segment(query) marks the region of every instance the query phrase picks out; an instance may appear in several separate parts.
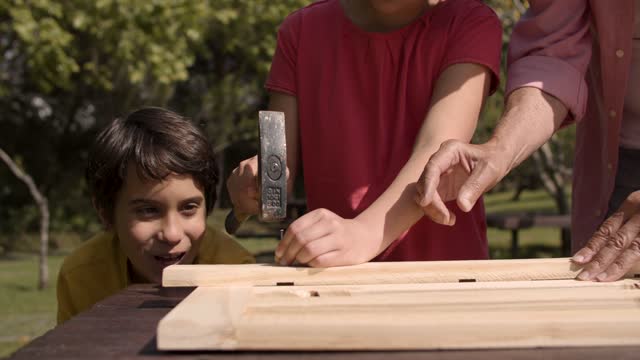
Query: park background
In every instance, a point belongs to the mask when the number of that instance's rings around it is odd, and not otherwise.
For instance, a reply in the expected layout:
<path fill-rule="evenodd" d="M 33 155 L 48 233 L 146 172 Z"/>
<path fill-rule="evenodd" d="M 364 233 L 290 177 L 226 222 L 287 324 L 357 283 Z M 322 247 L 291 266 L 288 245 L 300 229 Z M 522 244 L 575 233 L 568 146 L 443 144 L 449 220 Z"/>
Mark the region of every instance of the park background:
<path fill-rule="evenodd" d="M 89 147 L 99 130 L 111 119 L 144 105 L 163 106 L 189 117 L 202 126 L 215 145 L 221 174 L 220 196 L 209 222 L 220 227 L 230 204 L 223 181 L 239 161 L 255 153 L 257 148 L 257 112 L 266 107 L 267 95 L 263 87 L 275 47 L 277 27 L 291 11 L 308 4 L 310 0 L 147 0 L 65 0 L 0 0 L 0 336 L 0 358 L 8 355 L 55 325 L 55 289 L 57 273 L 65 255 L 101 228 L 90 202 L 83 176 Z M 489 214 L 570 214 L 570 185 L 574 128 L 570 127 L 559 133 L 484 198 Z M 473 142 L 482 142 L 488 138 L 502 110 L 507 49 L 512 27 L 528 6 L 524 0 L 487 0 L 503 23 L 502 83 L 499 90 L 486 103 Z M 552 228 L 533 228 L 521 231 L 518 257 L 561 257 L 561 238 L 569 236 L 568 231 Z M 265 261 L 276 244 L 273 229 L 255 222 L 244 225 L 241 243 Z M 491 258 L 508 258 L 512 256 L 509 231 L 490 228 L 489 233 Z M 298 203 L 304 203 L 303 183 L 299 182 L 294 197 Z"/>

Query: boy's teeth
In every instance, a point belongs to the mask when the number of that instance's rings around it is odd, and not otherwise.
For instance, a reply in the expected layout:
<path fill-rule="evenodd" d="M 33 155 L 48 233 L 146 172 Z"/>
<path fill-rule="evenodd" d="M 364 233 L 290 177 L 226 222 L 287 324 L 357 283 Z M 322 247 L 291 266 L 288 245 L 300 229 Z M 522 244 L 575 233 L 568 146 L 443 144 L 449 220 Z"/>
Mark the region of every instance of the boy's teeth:
<path fill-rule="evenodd" d="M 167 261 L 171 261 L 180 259 L 182 255 L 183 254 L 177 254 L 179 255 L 171 256 L 156 256 L 156 258 Z"/>

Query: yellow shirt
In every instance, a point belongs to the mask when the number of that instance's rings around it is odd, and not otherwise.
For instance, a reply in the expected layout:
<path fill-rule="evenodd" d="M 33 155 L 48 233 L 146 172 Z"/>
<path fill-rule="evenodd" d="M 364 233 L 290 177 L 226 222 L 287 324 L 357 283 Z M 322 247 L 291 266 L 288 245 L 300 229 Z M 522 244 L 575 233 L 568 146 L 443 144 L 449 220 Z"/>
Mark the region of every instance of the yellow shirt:
<path fill-rule="evenodd" d="M 58 307 L 57 322 L 60 324 L 79 313 L 89 308 L 96 303 L 126 287 L 132 283 L 127 258 L 120 248 L 118 239 L 112 232 L 103 232 L 88 240 L 66 257 L 59 272 L 57 286 L 57 295 Z M 254 257 L 227 234 L 208 226 L 200 247 L 198 254 L 194 262 L 198 264 L 232 264 L 255 263 Z"/>

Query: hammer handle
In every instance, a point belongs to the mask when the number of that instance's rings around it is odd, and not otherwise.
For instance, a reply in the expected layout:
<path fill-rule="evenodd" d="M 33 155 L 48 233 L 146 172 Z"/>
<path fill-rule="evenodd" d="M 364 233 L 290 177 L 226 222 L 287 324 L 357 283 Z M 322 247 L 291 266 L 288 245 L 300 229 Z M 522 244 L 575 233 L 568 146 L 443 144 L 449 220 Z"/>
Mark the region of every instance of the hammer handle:
<path fill-rule="evenodd" d="M 227 216 L 225 220 L 225 229 L 228 233 L 232 235 L 236 233 L 238 229 L 241 225 L 249 216 L 245 214 L 241 213 L 237 213 L 232 209 Z"/>

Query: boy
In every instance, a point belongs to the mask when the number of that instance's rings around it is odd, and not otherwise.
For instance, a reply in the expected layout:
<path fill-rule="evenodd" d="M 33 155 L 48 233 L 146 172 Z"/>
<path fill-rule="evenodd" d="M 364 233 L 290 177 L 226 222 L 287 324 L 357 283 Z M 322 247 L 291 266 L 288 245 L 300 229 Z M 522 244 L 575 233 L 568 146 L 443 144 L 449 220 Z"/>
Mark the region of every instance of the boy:
<path fill-rule="evenodd" d="M 212 147 L 200 130 L 188 120 L 170 111 L 159 108 L 143 108 L 113 122 L 100 133 L 89 156 L 86 178 L 94 206 L 107 231 L 96 235 L 70 254 L 64 261 L 59 274 L 57 289 L 59 324 L 132 283 L 148 282 L 161 284 L 163 268 L 173 264 L 218 264 L 251 263 L 255 260 L 247 251 L 225 234 L 206 225 L 206 218 L 216 200 L 217 171 Z"/>
<path fill-rule="evenodd" d="M 271 92 L 270 109 L 285 112 L 290 182 L 295 178 L 299 160 L 304 169 L 304 181 L 309 213 L 292 223 L 275 252 L 282 265 L 299 263 L 320 267 L 346 265 L 371 261 L 482 259 L 488 257 L 484 210 L 481 202 L 468 213 L 461 212 L 455 204 L 448 204 L 454 216 L 440 221 L 455 226 L 447 227 L 423 217 L 422 209 L 414 202 L 415 184 L 429 158 L 447 139 L 471 140 L 484 98 L 497 87 L 501 46 L 501 26 L 496 14 L 479 0 L 426 1 L 422 0 L 320 0 L 291 14 L 279 28 L 277 46 L 266 87 Z M 247 214 L 257 213 L 255 176 L 257 169 L 256 158 L 242 161 L 227 182 L 234 208 Z"/>

